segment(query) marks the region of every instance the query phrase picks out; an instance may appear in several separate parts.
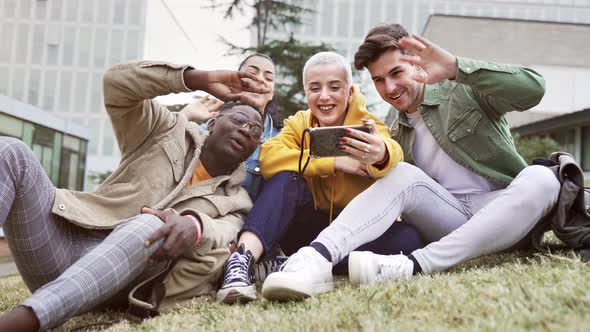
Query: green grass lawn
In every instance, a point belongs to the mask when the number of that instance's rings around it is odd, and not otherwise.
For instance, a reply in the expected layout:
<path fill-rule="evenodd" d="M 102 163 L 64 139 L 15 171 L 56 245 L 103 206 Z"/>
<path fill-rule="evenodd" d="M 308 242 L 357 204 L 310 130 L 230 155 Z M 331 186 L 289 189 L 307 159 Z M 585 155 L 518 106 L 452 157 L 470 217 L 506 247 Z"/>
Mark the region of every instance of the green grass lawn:
<path fill-rule="evenodd" d="M 551 254 L 520 252 L 485 257 L 462 264 L 444 273 L 417 276 L 412 279 L 370 286 L 352 287 L 345 278 L 338 278 L 336 291 L 300 302 L 286 303 L 274 303 L 259 301 L 250 304 L 229 306 L 216 304 L 210 300 L 196 300 L 191 305 L 140 323 L 131 322 L 124 314 L 116 313 L 87 314 L 73 319 L 59 330 L 68 331 L 93 323 L 102 324 L 80 330 L 135 331 L 285 331 L 296 330 L 315 331 L 336 330 L 389 331 L 426 330 L 433 331 L 456 330 L 464 331 L 483 330 L 512 331 L 525 330 L 548 331 L 590 331 L 590 265 L 584 264 L 574 252 L 562 249 Z M 16 305 L 27 296 L 28 292 L 18 276 L 0 279 L 0 312 L 5 312 Z"/>

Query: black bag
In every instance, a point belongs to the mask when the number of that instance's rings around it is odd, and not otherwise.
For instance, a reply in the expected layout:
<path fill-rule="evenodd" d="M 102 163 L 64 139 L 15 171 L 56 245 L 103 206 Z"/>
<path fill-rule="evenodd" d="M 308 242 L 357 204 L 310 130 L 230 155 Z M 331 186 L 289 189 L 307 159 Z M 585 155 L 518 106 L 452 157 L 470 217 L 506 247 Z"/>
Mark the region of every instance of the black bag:
<path fill-rule="evenodd" d="M 538 158 L 533 161 L 533 165 L 542 165 L 551 168 L 561 185 L 558 202 L 554 208 L 534 229 L 532 235 L 532 243 L 533 247 L 539 250 L 544 250 L 542 243 L 543 234 L 550 229 L 552 230 L 557 237 L 568 246 L 574 249 L 581 249 L 585 260 L 586 261 L 590 260 L 590 195 L 588 188 L 584 187 L 584 175 L 582 170 L 577 164 L 574 159 L 570 154 L 562 152 L 555 152 L 550 155 L 549 159 L 542 159 Z"/>

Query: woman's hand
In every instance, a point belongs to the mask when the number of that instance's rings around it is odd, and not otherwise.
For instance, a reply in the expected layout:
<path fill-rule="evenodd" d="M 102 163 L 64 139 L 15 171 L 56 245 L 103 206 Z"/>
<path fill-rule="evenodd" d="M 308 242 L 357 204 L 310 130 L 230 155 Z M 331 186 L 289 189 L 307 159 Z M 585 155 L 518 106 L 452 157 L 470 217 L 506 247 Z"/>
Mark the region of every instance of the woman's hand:
<path fill-rule="evenodd" d="M 180 112 L 181 114 L 185 115 L 188 120 L 194 122 L 201 123 L 205 122 L 211 118 L 215 118 L 217 116 L 217 112 L 224 104 L 224 102 L 214 97 L 209 95 L 204 96 L 199 98 L 193 102 L 185 106 Z"/>
<path fill-rule="evenodd" d="M 357 160 L 347 156 L 340 156 L 335 158 L 334 168 L 338 171 L 338 170 L 348 174 L 356 175 L 364 177 L 368 177 L 367 169 L 367 165 Z"/>
<path fill-rule="evenodd" d="M 376 126 L 375 121 L 371 119 L 363 119 L 363 125 L 370 127 L 370 133 L 366 133 L 359 130 L 351 129 L 346 129 L 347 133 L 352 137 L 341 137 L 340 140 L 342 144 L 339 148 L 349 154 L 350 157 L 366 165 L 382 164 L 388 155 L 387 149 L 383 140 L 379 135 Z"/>

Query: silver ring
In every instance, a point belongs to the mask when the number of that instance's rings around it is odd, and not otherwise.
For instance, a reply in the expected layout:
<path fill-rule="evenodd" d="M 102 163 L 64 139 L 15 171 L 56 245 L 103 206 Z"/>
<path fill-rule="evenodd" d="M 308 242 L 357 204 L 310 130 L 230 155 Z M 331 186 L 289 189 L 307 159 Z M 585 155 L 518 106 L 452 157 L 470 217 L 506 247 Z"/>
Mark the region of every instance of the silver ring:
<path fill-rule="evenodd" d="M 363 157 L 361 158 L 363 159 L 367 159 L 368 155 L 368 152 L 365 151 L 365 153 Z"/>
<path fill-rule="evenodd" d="M 364 153 L 365 151 L 366 153 L 370 152 L 370 145 L 368 144 L 366 144 L 364 149 Z"/>

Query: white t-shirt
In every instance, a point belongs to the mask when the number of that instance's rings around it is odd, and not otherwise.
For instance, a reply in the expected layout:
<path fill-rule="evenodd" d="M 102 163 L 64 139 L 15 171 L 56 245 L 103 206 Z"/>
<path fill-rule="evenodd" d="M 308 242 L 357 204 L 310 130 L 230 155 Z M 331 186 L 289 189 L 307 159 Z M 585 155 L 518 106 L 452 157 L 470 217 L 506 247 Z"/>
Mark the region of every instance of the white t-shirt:
<path fill-rule="evenodd" d="M 449 157 L 445 151 L 440 147 L 427 127 L 420 113 L 415 111 L 414 113 L 406 113 L 410 124 L 415 130 L 415 140 L 412 151 L 416 166 L 423 170 L 425 173 L 435 180 L 452 194 L 463 194 L 487 192 L 501 189 L 502 185 L 498 184 L 479 175 L 459 164 Z"/>

